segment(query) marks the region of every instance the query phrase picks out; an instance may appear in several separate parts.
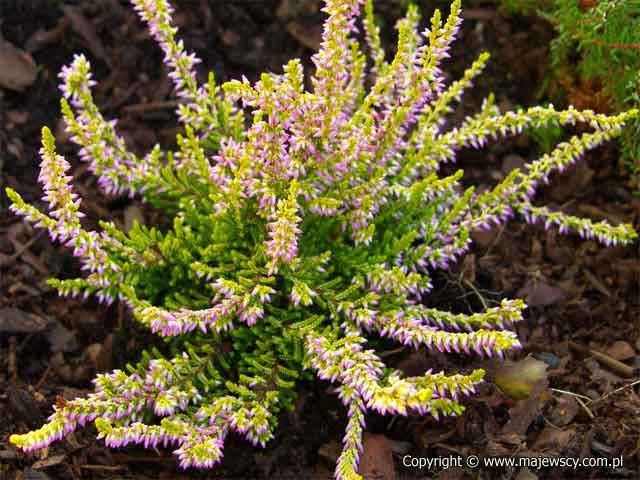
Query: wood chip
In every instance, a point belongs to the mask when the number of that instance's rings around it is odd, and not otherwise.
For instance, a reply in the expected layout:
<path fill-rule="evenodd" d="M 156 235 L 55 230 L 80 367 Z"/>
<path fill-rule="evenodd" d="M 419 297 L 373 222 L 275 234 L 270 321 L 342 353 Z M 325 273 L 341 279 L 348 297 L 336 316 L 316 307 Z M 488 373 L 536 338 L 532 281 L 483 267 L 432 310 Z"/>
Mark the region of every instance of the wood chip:
<path fill-rule="evenodd" d="M 66 455 L 62 454 L 60 455 L 56 455 L 39 460 L 33 463 L 32 468 L 35 470 L 40 470 L 53 467 L 62 463 L 66 459 Z"/>
<path fill-rule="evenodd" d="M 47 321 L 43 318 L 16 308 L 0 308 L 0 333 L 8 333 L 12 334 L 27 333 L 37 333 L 46 329 Z"/>

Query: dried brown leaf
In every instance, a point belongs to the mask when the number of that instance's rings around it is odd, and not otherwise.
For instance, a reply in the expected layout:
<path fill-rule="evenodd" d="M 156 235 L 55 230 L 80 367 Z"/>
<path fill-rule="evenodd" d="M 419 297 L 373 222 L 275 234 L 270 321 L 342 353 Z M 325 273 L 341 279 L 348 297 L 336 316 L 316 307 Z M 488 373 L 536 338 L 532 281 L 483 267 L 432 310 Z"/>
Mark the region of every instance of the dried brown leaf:
<path fill-rule="evenodd" d="M 30 86 L 35 82 L 37 75 L 37 66 L 30 54 L 16 47 L 12 44 L 4 40 L 0 39 L 0 88 L 5 88 L 16 91 L 21 91 Z"/>

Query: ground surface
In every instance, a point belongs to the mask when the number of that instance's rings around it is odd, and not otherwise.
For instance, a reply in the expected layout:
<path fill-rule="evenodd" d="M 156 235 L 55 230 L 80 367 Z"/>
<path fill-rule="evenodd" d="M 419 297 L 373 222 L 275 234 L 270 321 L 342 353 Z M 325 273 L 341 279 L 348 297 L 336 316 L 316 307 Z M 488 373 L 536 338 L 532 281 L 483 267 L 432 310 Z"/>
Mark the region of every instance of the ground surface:
<path fill-rule="evenodd" d="M 430 418 L 370 418 L 365 463 L 369 478 L 519 478 L 638 478 L 640 427 L 640 400 L 633 386 L 640 357 L 640 262 L 637 248 L 605 248 L 514 221 L 501 231 L 476 236 L 476 249 L 452 273 L 440 274 L 430 304 L 462 311 L 476 310 L 504 298 L 523 297 L 531 307 L 518 331 L 525 348 L 513 361 L 532 355 L 549 365 L 527 400 L 515 401 L 488 381 L 461 418 L 437 422 Z M 5 194 L 0 197 L 0 479 L 97 478 L 329 478 L 344 423 L 344 412 L 326 384 L 304 386 L 296 410 L 282 417 L 276 439 L 261 451 L 233 438 L 226 447 L 224 464 L 210 473 L 179 472 L 171 453 L 136 449 L 106 450 L 87 429 L 37 455 L 26 456 L 7 444 L 9 434 L 40 426 L 54 402 L 86 393 L 95 372 L 124 366 L 155 340 L 132 323 L 125 309 L 58 298 L 43 282 L 52 276 L 80 273 L 70 253 L 8 213 Z M 34 202 L 42 195 L 37 185 L 39 130 L 44 124 L 55 130 L 61 152 L 72 160 L 75 185 L 83 196 L 90 223 L 105 217 L 125 226 L 135 218 L 153 221 L 153 214 L 132 200 L 102 197 L 85 166 L 78 163 L 60 122 L 56 74 L 75 52 L 85 52 L 94 63 L 98 102 L 107 116 L 119 116 L 121 131 L 133 150 L 143 151 L 157 142 L 170 146 L 174 135 L 171 89 L 160 63 L 161 55 L 125 3 L 114 0 L 65 1 L 3 0 L 0 7 L 1 36 L 22 53 L 4 45 L 0 51 L 0 72 L 13 72 L 23 92 L 0 88 L 0 185 L 13 187 Z M 259 2 L 196 0 L 182 3 L 177 19 L 187 43 L 220 78 L 255 77 L 262 70 L 276 71 L 293 55 L 308 59 L 317 42 L 322 18 L 316 0 L 267 0 Z M 544 77 L 551 28 L 533 19 L 505 17 L 492 6 L 477 2 L 465 12 L 465 24 L 449 67 L 454 77 L 483 49 L 492 52 L 492 63 L 476 90 L 465 96 L 456 118 L 476 109 L 485 93 L 493 90 L 502 108 L 534 104 Z M 571 213 L 640 225 L 640 202 L 625 185 L 614 144 L 594 151 L 538 197 Z M 434 469 L 424 473 L 402 465 L 403 454 L 418 456 L 543 454 L 568 456 L 625 457 L 621 469 L 541 470 L 496 470 Z M 539 154 L 539 144 L 524 136 L 475 152 L 463 152 L 460 159 L 468 183 L 483 188 Z M 453 370 L 465 362 L 425 352 L 390 351 L 388 360 L 409 373 L 432 367 Z M 506 368 L 484 363 L 492 378 L 525 377 L 518 365 Z M 399 2 L 379 2 L 388 27 L 401 12 Z M 37 66 L 36 72 L 23 52 L 30 52 Z"/>

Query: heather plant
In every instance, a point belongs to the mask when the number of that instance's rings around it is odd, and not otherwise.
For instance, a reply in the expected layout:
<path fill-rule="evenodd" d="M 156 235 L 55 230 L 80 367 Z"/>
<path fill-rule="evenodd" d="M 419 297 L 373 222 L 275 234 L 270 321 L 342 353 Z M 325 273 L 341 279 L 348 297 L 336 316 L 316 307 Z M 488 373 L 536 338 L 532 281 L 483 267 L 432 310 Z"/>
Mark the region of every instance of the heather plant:
<path fill-rule="evenodd" d="M 509 12 L 530 14 L 536 12 L 552 24 L 557 34 L 550 44 L 552 82 L 567 94 L 599 108 L 618 112 L 640 105 L 640 2 L 624 0 L 602 0 L 580 1 L 552 0 L 501 0 Z M 640 121 L 636 120 L 628 123 L 622 135 L 622 153 L 638 187 L 640 179 Z M 584 92 L 581 84 L 589 85 Z"/>
<path fill-rule="evenodd" d="M 471 231 L 493 228 L 515 215 L 607 244 L 630 244 L 637 237 L 631 226 L 594 222 L 533 204 L 533 194 L 556 172 L 564 170 L 586 151 L 616 136 L 637 111 L 607 117 L 593 112 L 536 107 L 501 114 L 489 96 L 479 112 L 453 128 L 447 116 L 489 59 L 483 52 L 458 81 L 446 86 L 442 66 L 460 26 L 460 0 L 453 1 L 446 20 L 436 11 L 427 30 L 419 33 L 419 11 L 413 6 L 398 24 L 399 42 L 392 60 L 383 52 L 370 0 L 325 0 L 326 20 L 321 48 L 312 58 L 316 69 L 306 90 L 301 61 L 291 60 L 280 74 L 263 74 L 254 85 L 245 78 L 218 84 L 212 75 L 204 86 L 195 79 L 196 57 L 186 52 L 171 23 L 172 9 L 166 0 L 133 0 L 134 6 L 161 47 L 180 102 L 177 113 L 185 131 L 177 137 L 177 151 L 165 152 L 158 146 L 141 158 L 128 151 L 113 122 L 105 119 L 94 105 L 89 61 L 80 55 L 62 71 L 62 111 L 73 140 L 106 193 L 134 195 L 165 211 L 171 223 L 157 228 L 136 224 L 126 234 L 105 220 L 99 232 L 83 228 L 80 197 L 72 189 L 69 163 L 56 153 L 52 133 L 44 127 L 40 178 L 50 213 L 43 213 L 9 189 L 12 209 L 72 249 L 87 274 L 82 278 L 50 280 L 61 295 L 94 295 L 104 302 L 124 301 L 140 323 L 167 340 L 166 352 L 145 353 L 136 365 L 96 376 L 94 394 L 56 405 L 48 423 L 36 431 L 11 437 L 11 442 L 27 451 L 43 448 L 92 422 L 107 446 L 172 446 L 182 467 L 210 468 L 221 460 L 226 436 L 234 431 L 254 444 L 265 445 L 273 435 L 279 412 L 292 407 L 299 383 L 316 377 L 334 383 L 348 414 L 343 450 L 336 465 L 336 478 L 356 478 L 367 411 L 383 414 L 459 415 L 463 410 L 462 397 L 474 392 L 485 374 L 481 369 L 453 374 L 430 371 L 411 377 L 386 366 L 374 349 L 378 338 L 393 339 L 406 346 L 481 357 L 502 356 L 521 345 L 509 326 L 522 319 L 523 301 L 504 299 L 499 305 L 477 314 L 456 314 L 426 306 L 433 270 L 450 268 L 471 246 Z M 439 168 L 454 162 L 459 148 L 474 148 L 533 126 L 579 124 L 590 126 L 592 130 L 570 139 L 485 192 L 461 187 L 462 172 L 444 175 Z M 362 4 L 365 47 L 361 47 L 355 34 Z"/>

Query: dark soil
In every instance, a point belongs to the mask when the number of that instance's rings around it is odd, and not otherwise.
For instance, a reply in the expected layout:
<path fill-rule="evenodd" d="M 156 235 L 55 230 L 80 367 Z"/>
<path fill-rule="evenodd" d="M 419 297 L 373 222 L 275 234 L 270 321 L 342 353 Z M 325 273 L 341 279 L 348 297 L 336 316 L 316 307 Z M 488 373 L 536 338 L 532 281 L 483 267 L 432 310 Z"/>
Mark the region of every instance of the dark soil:
<path fill-rule="evenodd" d="M 637 478 L 640 431 L 640 400 L 633 384 L 640 364 L 640 263 L 637 246 L 608 248 L 514 221 L 499 231 L 475 236 L 476 248 L 453 271 L 439 274 L 430 304 L 466 312 L 497 304 L 501 298 L 523 297 L 531 307 L 517 331 L 525 347 L 512 361 L 531 355 L 549 364 L 546 377 L 536 384 L 530 399 L 515 401 L 503 393 L 490 381 L 501 370 L 495 363 L 483 363 L 490 377 L 478 396 L 467 401 L 467 412 L 458 419 L 368 417 L 368 431 L 391 440 L 397 478 Z M 8 435 L 38 427 L 51 412 L 52 403 L 89 392 L 94 373 L 125 366 L 156 340 L 133 322 L 125 308 L 59 298 L 45 283 L 47 277 L 80 274 L 70 252 L 10 214 L 4 192 L 0 197 L 0 479 L 97 478 L 330 478 L 346 415 L 328 383 L 303 385 L 296 410 L 282 416 L 275 440 L 261 451 L 234 437 L 227 443 L 223 464 L 210 472 L 181 472 L 170 452 L 130 448 L 113 451 L 96 442 L 92 429 L 80 431 L 40 453 L 26 456 L 8 444 Z M 157 142 L 170 148 L 176 133 L 170 85 L 161 64 L 161 54 L 124 0 L 57 1 L 33 0 L 0 0 L 0 31 L 5 40 L 32 55 L 38 67 L 37 80 L 22 92 L 0 89 L 0 187 L 10 186 L 38 205 L 41 192 L 37 183 L 40 130 L 44 124 L 55 130 L 59 148 L 73 164 L 74 180 L 91 223 L 108 218 L 123 226 L 134 217 L 152 222 L 156 214 L 133 200 L 103 197 L 61 127 L 57 73 L 79 51 L 91 58 L 97 82 L 97 101 L 107 116 L 120 118 L 119 128 L 132 149 L 142 153 Z M 179 1 L 177 20 L 187 47 L 204 59 L 202 74 L 211 68 L 221 80 L 247 75 L 252 81 L 264 70 L 277 71 L 291 57 L 303 57 L 307 63 L 318 40 L 322 19 L 317 0 L 282 0 L 246 1 Z M 472 2 L 448 69 L 455 79 L 483 49 L 492 53 L 492 62 L 474 91 L 467 93 L 453 118 L 457 121 L 476 109 L 490 90 L 504 109 L 536 103 L 546 74 L 551 27 L 537 19 L 505 16 L 489 3 Z M 541 202 L 597 219 L 640 224 L 640 199 L 633 196 L 619 167 L 615 144 L 596 149 L 538 196 Z M 420 471 L 402 465 L 401 458 L 406 453 L 427 457 L 458 455 L 625 457 L 620 469 L 472 470 L 461 469 Z M 540 145 L 525 135 L 478 151 L 463 151 L 459 159 L 468 184 L 486 189 L 513 168 L 540 154 Z M 470 363 L 421 350 L 417 352 L 390 351 L 388 362 L 408 372 L 434 367 L 453 371 Z M 394 38 L 391 27 L 401 13 L 400 1 L 379 2 L 389 49 Z M 619 358 L 625 365 L 613 364 L 606 359 Z M 369 478 L 394 478 L 389 472 Z"/>

